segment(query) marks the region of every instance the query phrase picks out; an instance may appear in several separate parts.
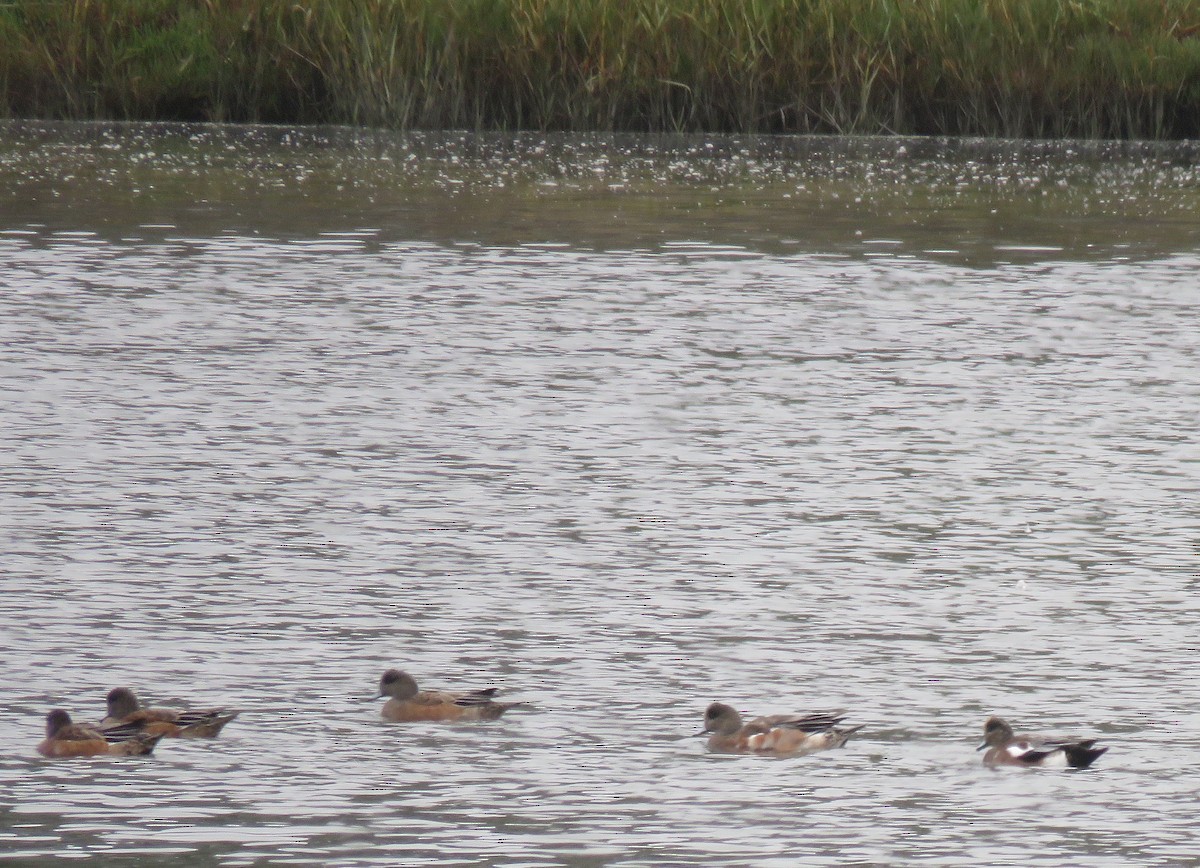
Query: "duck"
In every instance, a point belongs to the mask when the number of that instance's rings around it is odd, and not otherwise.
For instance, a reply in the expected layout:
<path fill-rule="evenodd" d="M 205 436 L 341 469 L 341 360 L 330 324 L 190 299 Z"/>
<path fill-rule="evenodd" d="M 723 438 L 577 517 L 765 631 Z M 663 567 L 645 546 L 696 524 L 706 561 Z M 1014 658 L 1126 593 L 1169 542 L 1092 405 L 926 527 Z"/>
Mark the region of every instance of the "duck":
<path fill-rule="evenodd" d="M 118 756 L 145 755 L 151 753 L 163 735 L 141 732 L 134 728 L 114 728 L 107 732 L 88 724 L 74 724 L 69 713 L 62 709 L 54 709 L 48 713 L 46 721 L 46 738 L 37 746 L 37 751 L 43 756 L 50 758 L 108 755 Z"/>
<path fill-rule="evenodd" d="M 124 687 L 111 689 L 106 698 L 107 716 L 100 721 L 99 728 L 106 731 L 112 728 L 134 726 L 147 733 L 182 738 L 215 738 L 226 725 L 238 716 L 240 712 L 223 709 L 180 711 L 168 709 L 142 707 L 137 697 L 131 689 Z"/>
<path fill-rule="evenodd" d="M 390 722 L 447 721 L 478 721 L 495 720 L 512 708 L 527 704 L 520 702 L 498 702 L 493 699 L 498 689 L 488 688 L 464 692 L 452 692 L 437 690 L 420 690 L 414 678 L 400 669 L 389 669 L 380 677 L 378 698 L 388 697 L 381 711 L 381 718 Z"/>
<path fill-rule="evenodd" d="M 1051 767 L 1085 769 L 1107 751 L 1107 747 L 1094 748 L 1097 739 L 1083 739 L 1072 737 L 1046 737 L 1015 734 L 1013 728 L 1002 718 L 993 715 L 985 722 L 983 743 L 976 750 L 988 749 L 983 758 L 983 764 L 990 767 L 1002 766 Z"/>
<path fill-rule="evenodd" d="M 843 746 L 852 734 L 861 729 L 863 725 L 841 728 L 837 726 L 845 717 L 842 710 L 804 714 L 783 714 L 757 717 L 744 724 L 740 713 L 729 705 L 715 701 L 705 709 L 703 734 L 709 734 L 708 747 L 710 751 L 721 753 L 765 754 L 783 756 L 802 755 Z"/>

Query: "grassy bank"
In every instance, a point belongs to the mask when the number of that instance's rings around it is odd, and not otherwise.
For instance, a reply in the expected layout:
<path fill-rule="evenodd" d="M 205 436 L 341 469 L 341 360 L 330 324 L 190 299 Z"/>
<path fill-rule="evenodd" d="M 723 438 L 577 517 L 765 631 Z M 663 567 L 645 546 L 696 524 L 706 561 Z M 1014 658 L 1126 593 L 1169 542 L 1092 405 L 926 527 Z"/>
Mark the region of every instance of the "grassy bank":
<path fill-rule="evenodd" d="M 1057 137 L 1200 137 L 1200 0 L 0 0 L 0 112 L 12 117 L 218 120 L 358 124 L 405 128 L 438 128 L 900 133 Z"/>

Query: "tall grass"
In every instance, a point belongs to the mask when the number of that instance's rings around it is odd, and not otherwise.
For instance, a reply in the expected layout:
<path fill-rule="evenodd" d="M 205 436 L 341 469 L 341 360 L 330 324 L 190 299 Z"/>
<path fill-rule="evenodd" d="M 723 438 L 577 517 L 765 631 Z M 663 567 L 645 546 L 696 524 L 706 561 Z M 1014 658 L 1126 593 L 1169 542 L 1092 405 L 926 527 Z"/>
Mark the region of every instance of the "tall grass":
<path fill-rule="evenodd" d="M 1192 137 L 1200 135 L 1200 0 L 0 0 L 0 113 L 24 117 L 205 119 L 435 128 L 963 134 L 1038 137 Z"/>

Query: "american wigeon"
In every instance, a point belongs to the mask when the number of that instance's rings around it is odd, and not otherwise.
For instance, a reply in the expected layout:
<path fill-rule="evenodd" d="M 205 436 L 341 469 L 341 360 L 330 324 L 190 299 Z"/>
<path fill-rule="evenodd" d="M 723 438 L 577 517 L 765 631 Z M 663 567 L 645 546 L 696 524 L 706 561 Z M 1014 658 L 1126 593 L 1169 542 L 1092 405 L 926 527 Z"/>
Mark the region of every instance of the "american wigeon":
<path fill-rule="evenodd" d="M 1016 735 L 1010 725 L 1001 718 L 993 716 L 986 721 L 984 728 L 984 740 L 977 750 L 989 749 L 983 758 L 983 763 L 991 767 L 1006 765 L 1030 767 L 1068 767 L 1081 769 L 1089 767 L 1096 759 L 1106 752 L 1108 748 L 1093 748 L 1096 739 L 1086 739 Z"/>
<path fill-rule="evenodd" d="M 119 687 L 110 691 L 107 696 L 107 715 L 98 726 L 106 731 L 114 727 L 134 726 L 146 733 L 185 738 L 215 738 L 224 726 L 238 716 L 239 712 L 222 709 L 183 711 L 167 709 L 141 707 L 136 695 L 129 688 Z"/>
<path fill-rule="evenodd" d="M 708 746 L 713 752 L 732 753 L 750 753 L 784 755 L 800 755 L 842 746 L 853 733 L 861 729 L 862 725 L 838 729 L 837 724 L 844 719 L 842 711 L 812 713 L 804 715 L 775 715 L 756 718 L 744 724 L 738 712 L 726 704 L 715 702 L 707 707 L 704 717 L 704 732 L 709 733 Z"/>
<path fill-rule="evenodd" d="M 526 704 L 519 702 L 496 702 L 493 698 L 497 690 L 493 688 L 457 693 L 430 690 L 420 691 L 416 682 L 408 673 L 395 669 L 389 669 L 381 676 L 378 697 L 389 697 L 381 712 L 382 719 L 393 722 L 441 721 L 469 721 L 494 720 L 511 708 Z"/>
<path fill-rule="evenodd" d="M 64 709 L 54 709 L 46 717 L 46 737 L 36 748 L 45 757 L 56 758 L 104 755 L 138 755 L 151 753 L 162 736 L 158 734 L 150 734 L 127 728 L 118 728 L 106 733 L 91 725 L 72 723 L 70 716 Z"/>

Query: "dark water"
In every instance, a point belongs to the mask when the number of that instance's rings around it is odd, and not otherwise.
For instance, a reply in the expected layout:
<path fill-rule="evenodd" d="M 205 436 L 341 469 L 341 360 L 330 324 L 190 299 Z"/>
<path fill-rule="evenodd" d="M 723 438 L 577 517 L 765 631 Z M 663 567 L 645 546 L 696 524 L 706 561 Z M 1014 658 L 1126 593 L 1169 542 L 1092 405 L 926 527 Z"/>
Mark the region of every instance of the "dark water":
<path fill-rule="evenodd" d="M 1173 147 L 874 140 L 481 139 L 314 130 L 6 125 L 0 129 L 0 646 L 8 672 L 0 699 L 0 856 L 210 864 L 616 865 L 725 864 L 1184 864 L 1196 861 L 1198 544 L 1196 415 L 1200 405 L 1200 188 L 1195 150 Z M 96 720 L 108 689 L 126 683 L 156 703 L 244 709 L 217 743 L 170 742 L 149 759 L 47 762 L 33 752 L 49 707 Z M 756 713 L 844 706 L 864 729 L 842 752 L 785 760 L 711 756 L 692 734 L 714 698 Z M 533 705 L 486 726 L 385 726 L 367 697 L 392 664 L 434 687 L 494 686 Z M 1111 749 L 1089 773 L 987 772 L 973 749 L 992 712 L 1028 728 L 1098 734 Z"/>

